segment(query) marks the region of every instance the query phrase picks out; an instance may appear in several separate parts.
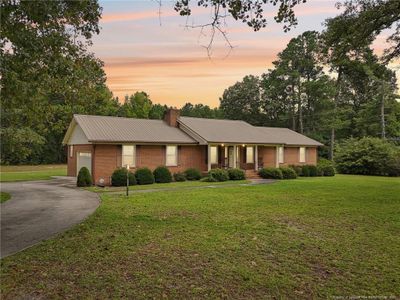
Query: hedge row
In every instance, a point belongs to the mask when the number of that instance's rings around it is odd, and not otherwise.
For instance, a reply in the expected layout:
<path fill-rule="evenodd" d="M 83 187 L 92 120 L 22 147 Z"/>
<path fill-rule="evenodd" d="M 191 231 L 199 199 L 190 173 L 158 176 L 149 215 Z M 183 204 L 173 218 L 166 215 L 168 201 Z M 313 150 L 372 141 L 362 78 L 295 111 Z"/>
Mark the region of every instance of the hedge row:
<path fill-rule="evenodd" d="M 268 168 L 264 168 L 259 171 L 259 175 L 263 178 L 270 179 L 294 179 L 300 176 L 306 177 L 325 176 L 335 176 L 335 170 L 332 163 L 327 160 L 322 160 L 316 165 L 291 165 L 288 167 L 273 168 L 273 167 Z"/>

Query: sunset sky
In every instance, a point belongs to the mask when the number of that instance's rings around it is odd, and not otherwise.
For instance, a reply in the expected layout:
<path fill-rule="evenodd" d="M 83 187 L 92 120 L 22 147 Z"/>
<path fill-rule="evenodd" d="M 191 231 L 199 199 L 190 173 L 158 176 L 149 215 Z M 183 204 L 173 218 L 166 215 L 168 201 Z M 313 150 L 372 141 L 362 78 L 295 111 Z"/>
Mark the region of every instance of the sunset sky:
<path fill-rule="evenodd" d="M 218 106 L 223 90 L 249 74 L 259 75 L 271 68 L 278 52 L 282 51 L 289 40 L 307 30 L 322 30 L 322 24 L 326 18 L 335 16 L 338 12 L 332 0 L 311 0 L 298 6 L 296 13 L 300 24 L 288 33 L 283 32 L 282 25 L 273 22 L 274 9 L 272 5 L 267 13 L 269 25 L 260 32 L 254 32 L 244 24 L 228 19 L 227 24 L 228 37 L 234 48 L 231 52 L 221 36 L 216 36 L 211 59 L 207 56 L 207 52 L 203 46 L 208 44 L 210 35 L 200 35 L 200 29 L 186 28 L 185 24 L 198 25 L 210 22 L 210 11 L 206 9 L 194 9 L 193 16 L 188 19 L 179 16 L 173 9 L 173 1 L 162 0 L 161 15 L 157 1 L 149 0 L 135 1 L 99 1 L 104 10 L 100 24 L 102 32 L 93 39 L 92 51 L 105 62 L 105 69 L 107 76 L 107 84 L 114 94 L 122 98 L 137 91 L 146 91 L 154 102 L 179 107 L 187 102 L 208 104 L 212 107 Z M 375 44 L 375 48 L 380 52 L 384 45 L 384 38 L 381 37 Z"/>

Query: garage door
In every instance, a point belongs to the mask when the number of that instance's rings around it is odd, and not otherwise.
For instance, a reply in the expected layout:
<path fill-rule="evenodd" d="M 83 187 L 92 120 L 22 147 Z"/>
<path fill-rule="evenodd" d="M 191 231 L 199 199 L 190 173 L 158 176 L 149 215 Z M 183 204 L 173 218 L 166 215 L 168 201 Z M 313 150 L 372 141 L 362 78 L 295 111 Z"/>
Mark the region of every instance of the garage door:
<path fill-rule="evenodd" d="M 91 174 L 92 169 L 91 168 L 92 161 L 91 154 L 90 152 L 78 152 L 77 155 L 77 175 L 82 167 L 84 167 L 88 168 L 88 169 Z"/>

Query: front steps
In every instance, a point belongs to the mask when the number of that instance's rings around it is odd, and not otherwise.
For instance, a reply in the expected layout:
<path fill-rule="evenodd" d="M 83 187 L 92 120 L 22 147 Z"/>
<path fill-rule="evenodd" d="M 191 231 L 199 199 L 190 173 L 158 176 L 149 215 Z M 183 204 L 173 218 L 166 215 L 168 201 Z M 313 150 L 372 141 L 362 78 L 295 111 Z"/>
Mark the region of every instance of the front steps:
<path fill-rule="evenodd" d="M 259 176 L 257 171 L 253 170 L 245 170 L 245 175 L 246 179 L 261 179 L 261 177 Z"/>

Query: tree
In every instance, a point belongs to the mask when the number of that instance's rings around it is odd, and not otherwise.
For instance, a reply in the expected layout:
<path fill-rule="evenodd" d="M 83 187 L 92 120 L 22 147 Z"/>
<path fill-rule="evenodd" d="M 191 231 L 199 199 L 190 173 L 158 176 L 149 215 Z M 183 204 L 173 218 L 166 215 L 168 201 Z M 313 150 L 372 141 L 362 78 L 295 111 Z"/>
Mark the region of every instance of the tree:
<path fill-rule="evenodd" d="M 211 108 L 207 105 L 199 104 L 194 105 L 189 102 L 188 101 L 181 109 L 181 115 L 184 116 L 203 118 L 210 118 L 214 119 L 218 118 L 222 118 L 222 113 L 220 109 L 218 108 Z"/>
<path fill-rule="evenodd" d="M 105 85 L 105 74 L 103 70 L 103 63 L 87 51 L 93 35 L 99 33 L 98 23 L 101 13 L 101 9 L 96 0 L 80 1 L 72 1 L 62 0 L 46 2 L 40 1 L 26 1 L 6 0 L 1 2 L 0 11 L 1 15 L 0 52 L 2 63 L 0 67 L 2 92 L 1 97 L 1 121 L 4 135 L 10 137 L 24 136 L 29 130 L 31 137 L 28 148 L 35 149 L 27 152 L 18 159 L 10 149 L 15 141 L 9 138 L 3 139 L 1 147 L 2 155 L 2 163 L 35 162 L 61 162 L 64 158 L 64 152 L 61 146 L 61 139 L 74 113 L 98 113 L 105 114 L 104 106 L 111 107 L 116 105 L 112 101 L 112 95 Z"/>
<path fill-rule="evenodd" d="M 151 110 L 153 105 L 150 99 L 148 94 L 142 91 L 143 92 L 135 92 L 133 95 L 125 97 L 125 103 L 121 107 L 120 115 L 125 117 L 136 118 L 143 118 L 148 119 Z"/>
<path fill-rule="evenodd" d="M 235 84 L 224 91 L 222 98 L 220 98 L 220 108 L 226 118 L 234 120 L 243 120 L 254 125 L 262 125 L 266 114 L 262 110 L 262 99 L 260 89 L 260 80 L 257 76 L 249 75 L 244 77 L 242 81 Z"/>

